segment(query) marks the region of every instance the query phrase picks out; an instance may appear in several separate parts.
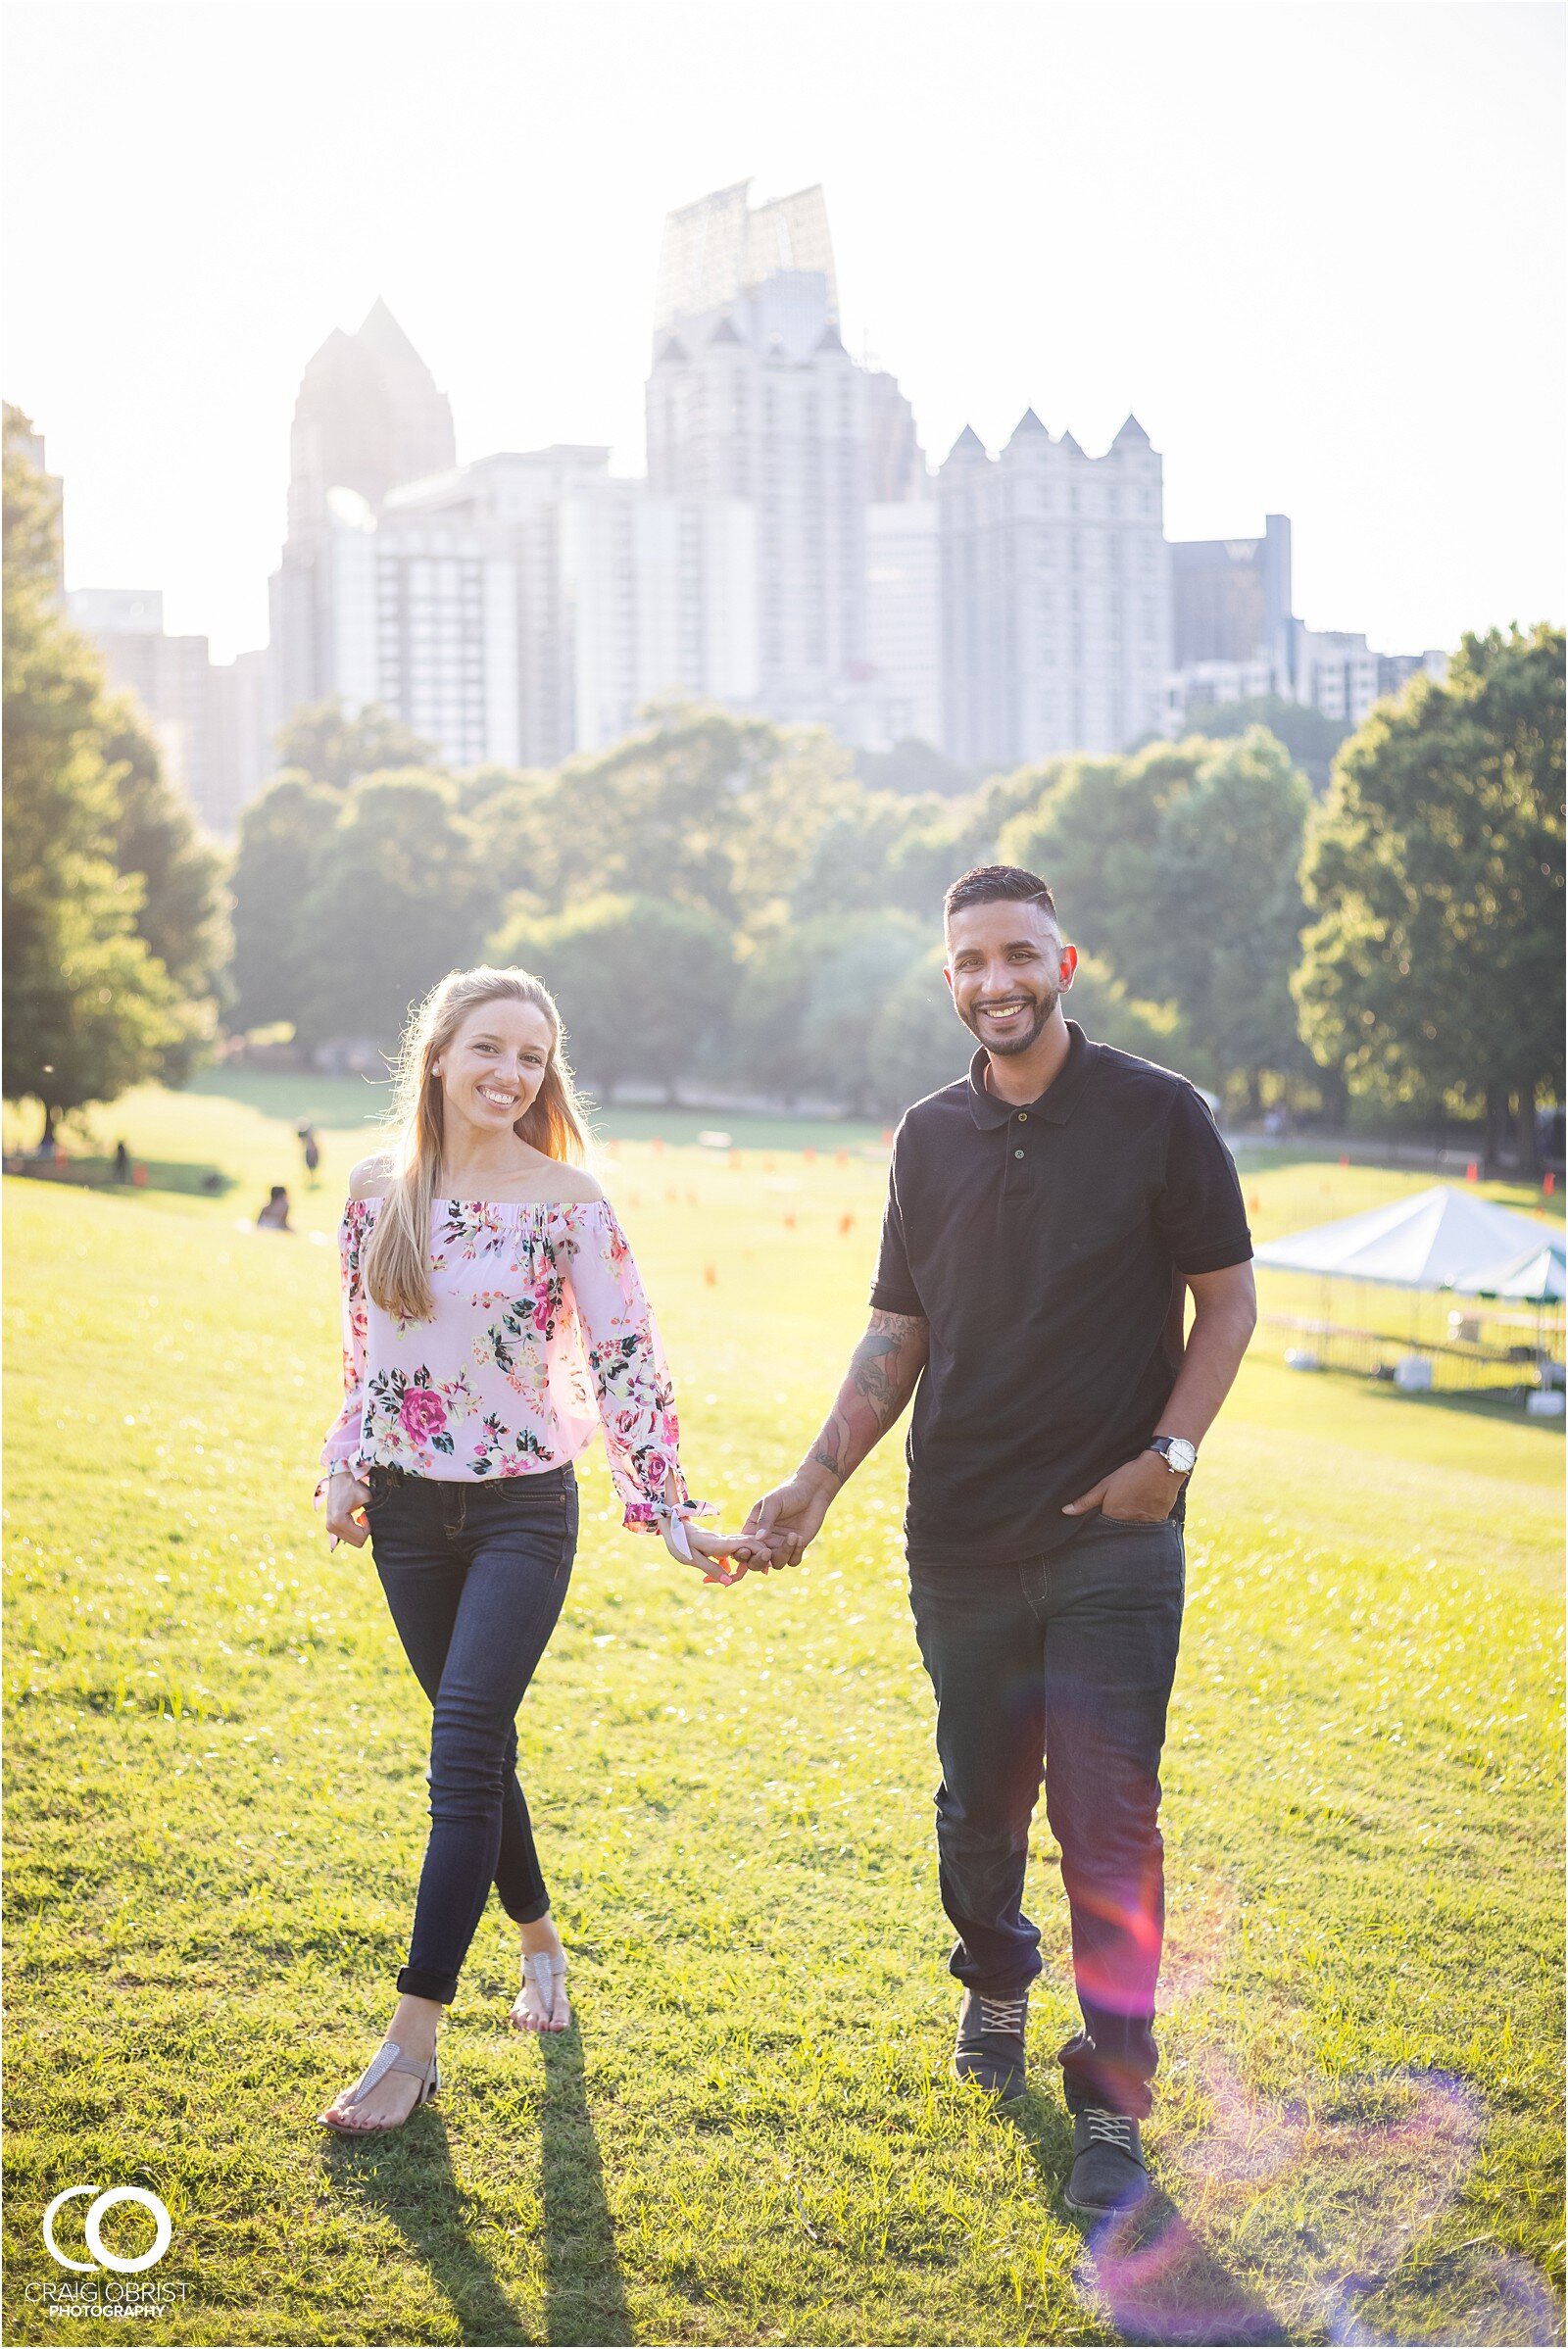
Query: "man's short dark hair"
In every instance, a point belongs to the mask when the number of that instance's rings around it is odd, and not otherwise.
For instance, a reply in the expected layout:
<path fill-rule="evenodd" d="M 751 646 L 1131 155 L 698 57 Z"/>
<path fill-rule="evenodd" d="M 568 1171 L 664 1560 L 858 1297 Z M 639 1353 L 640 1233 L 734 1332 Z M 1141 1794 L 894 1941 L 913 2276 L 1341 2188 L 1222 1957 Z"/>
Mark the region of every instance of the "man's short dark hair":
<path fill-rule="evenodd" d="M 948 924 L 956 912 L 978 905 L 1001 902 L 1036 903 L 1054 919 L 1055 907 L 1052 890 L 1042 878 L 1024 868 L 994 863 L 973 868 L 950 885 L 944 900 L 944 924 Z"/>

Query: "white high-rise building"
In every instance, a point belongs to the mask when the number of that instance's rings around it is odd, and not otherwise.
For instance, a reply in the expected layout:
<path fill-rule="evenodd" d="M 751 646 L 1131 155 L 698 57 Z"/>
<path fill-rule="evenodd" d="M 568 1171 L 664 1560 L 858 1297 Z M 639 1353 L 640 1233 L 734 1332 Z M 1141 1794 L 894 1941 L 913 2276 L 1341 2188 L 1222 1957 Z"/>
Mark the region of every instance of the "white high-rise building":
<path fill-rule="evenodd" d="M 268 766 L 267 653 L 252 652 L 227 664 L 213 665 L 206 636 L 172 636 L 165 632 L 163 593 L 152 589 L 81 589 L 67 597 L 70 618 L 100 652 L 109 683 L 132 694 L 157 743 L 165 774 L 181 791 L 208 829 L 220 836 L 232 835 L 240 809 L 259 790 Z"/>
<path fill-rule="evenodd" d="M 944 612 L 946 750 L 961 763 L 995 770 L 1068 751 L 1114 753 L 1160 727 L 1163 676 L 1170 665 L 1171 605 L 1168 553 L 1162 533 L 1162 463 L 1136 418 L 1129 416 L 1104 456 L 1090 460 L 1068 432 L 1054 440 L 1031 409 L 995 459 L 967 426 L 939 473 Z"/>
<path fill-rule="evenodd" d="M 271 740 L 271 705 L 269 652 L 264 648 L 239 654 L 227 663 L 215 663 L 210 670 L 213 758 L 213 775 L 206 813 L 209 827 L 221 838 L 234 835 L 242 809 L 259 795 L 276 766 Z"/>
<path fill-rule="evenodd" d="M 171 636 L 164 631 L 164 605 L 161 591 L 82 589 L 67 595 L 69 617 L 99 651 L 109 683 L 132 694 L 157 743 L 165 773 L 205 819 L 209 820 L 216 774 L 209 642 L 205 636 Z"/>
<path fill-rule="evenodd" d="M 1298 622 L 1296 637 L 1296 699 L 1349 727 L 1358 727 L 1378 700 L 1400 692 L 1414 674 L 1427 674 L 1440 680 L 1447 673 L 1448 654 L 1437 649 L 1410 656 L 1385 656 L 1369 649 L 1364 633 L 1311 630 Z"/>
<path fill-rule="evenodd" d="M 941 541 L 939 505 L 928 489 L 926 495 L 874 503 L 867 508 L 867 651 L 871 679 L 867 698 L 873 725 L 862 730 L 858 747 L 882 750 L 911 738 L 938 748 L 944 740 Z"/>
<path fill-rule="evenodd" d="M 326 521 L 289 551 L 274 586 L 274 640 L 289 643 L 289 673 L 310 680 L 294 703 L 337 699 L 351 711 L 375 704 L 400 717 L 453 764 L 555 765 L 575 751 L 601 748 L 632 730 L 643 704 L 672 694 L 745 704 L 756 694 L 755 565 L 751 513 L 741 502 L 652 497 L 643 482 L 611 477 L 604 447 L 564 446 L 525 454 L 500 455 L 390 491 L 377 510 L 349 490 L 331 491 Z"/>
<path fill-rule="evenodd" d="M 647 388 L 648 482 L 655 497 L 744 502 L 754 514 L 758 708 L 772 717 L 843 723 L 868 682 L 866 631 L 867 375 L 850 357 L 840 336 L 831 246 L 819 188 L 752 211 L 744 182 L 668 217 L 661 262 L 654 362 Z"/>

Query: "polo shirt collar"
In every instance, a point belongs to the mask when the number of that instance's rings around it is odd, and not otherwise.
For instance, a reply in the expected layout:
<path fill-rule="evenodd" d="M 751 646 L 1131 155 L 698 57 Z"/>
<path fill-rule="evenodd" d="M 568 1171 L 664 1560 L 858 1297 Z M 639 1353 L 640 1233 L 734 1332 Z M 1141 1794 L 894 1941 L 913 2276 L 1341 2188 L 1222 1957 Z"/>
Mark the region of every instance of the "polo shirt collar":
<path fill-rule="evenodd" d="M 1064 1124 L 1071 1114 L 1090 1072 L 1097 1051 L 1076 1021 L 1066 1020 L 1070 1040 L 1068 1057 L 1054 1080 L 1035 1102 L 1012 1104 L 1002 1100 L 986 1087 L 985 1074 L 989 1056 L 984 1047 L 978 1048 L 971 1061 L 968 1080 L 969 1107 L 975 1126 L 983 1131 L 1004 1127 L 1020 1108 L 1047 1122 Z"/>

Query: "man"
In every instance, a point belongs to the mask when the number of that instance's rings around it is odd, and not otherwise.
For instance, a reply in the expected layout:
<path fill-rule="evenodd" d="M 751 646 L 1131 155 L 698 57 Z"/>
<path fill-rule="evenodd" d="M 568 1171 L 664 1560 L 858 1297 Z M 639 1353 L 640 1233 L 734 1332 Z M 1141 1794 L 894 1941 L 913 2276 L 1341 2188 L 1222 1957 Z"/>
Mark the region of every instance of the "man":
<path fill-rule="evenodd" d="M 897 1134 L 871 1318 L 831 1414 L 803 1465 L 748 1518 L 779 1566 L 799 1560 L 846 1481 L 914 1395 L 906 1533 L 916 1636 L 935 1689 L 942 1783 L 936 1799 L 941 1899 L 958 1937 L 950 1966 L 964 1987 L 954 2061 L 956 2073 L 1008 2099 L 1023 2092 L 1028 1987 L 1040 1970 L 1039 1933 L 1021 1910 L 1029 1827 L 1044 1769 L 1048 1819 L 1060 1845 L 1083 2027 L 1059 2053 L 1076 2148 L 1067 2200 L 1085 2212 L 1126 2208 L 1148 2190 L 1139 2132 L 1157 2060 L 1152 2026 L 1163 1915 L 1158 1769 L 1184 1599 L 1183 1496 L 1199 1446 L 1230 1389 L 1255 1322 L 1250 1237 L 1234 1166 L 1202 1099 L 1181 1076 L 1089 1040 L 1061 1011 L 1077 964 L 1044 881 L 1016 867 L 986 866 L 954 883 L 945 902 L 948 981 L 956 1012 L 978 1041 L 968 1077 L 913 1105 Z M 1186 1291 L 1195 1316 L 1183 1346 Z"/>

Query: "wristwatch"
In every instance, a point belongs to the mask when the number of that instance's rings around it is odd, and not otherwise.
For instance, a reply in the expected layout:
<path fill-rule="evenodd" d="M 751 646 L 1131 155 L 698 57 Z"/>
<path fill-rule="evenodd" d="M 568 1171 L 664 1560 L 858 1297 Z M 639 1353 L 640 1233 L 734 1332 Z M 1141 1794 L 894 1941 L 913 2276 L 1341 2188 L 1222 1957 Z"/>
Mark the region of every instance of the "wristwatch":
<path fill-rule="evenodd" d="M 1189 1440 L 1168 1436 L 1158 1436 L 1152 1440 L 1147 1448 L 1160 1455 L 1171 1473 L 1181 1476 L 1190 1476 L 1196 1464 L 1197 1448 Z"/>

